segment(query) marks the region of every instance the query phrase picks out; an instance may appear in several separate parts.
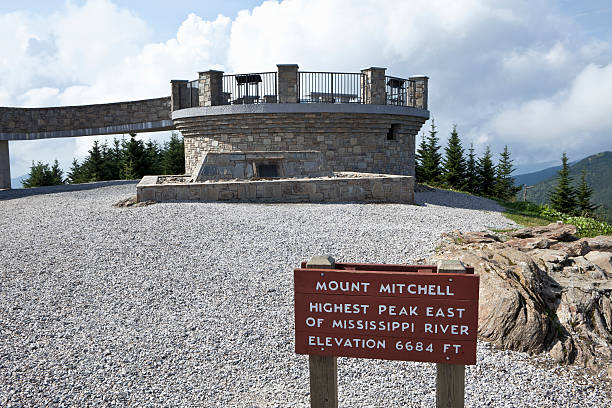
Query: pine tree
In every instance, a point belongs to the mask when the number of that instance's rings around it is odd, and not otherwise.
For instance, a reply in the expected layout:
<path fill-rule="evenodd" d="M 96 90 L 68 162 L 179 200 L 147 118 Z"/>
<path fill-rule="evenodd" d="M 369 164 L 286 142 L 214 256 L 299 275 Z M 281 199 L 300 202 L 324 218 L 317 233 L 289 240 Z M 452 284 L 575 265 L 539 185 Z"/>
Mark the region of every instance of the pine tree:
<path fill-rule="evenodd" d="M 135 179 L 142 178 L 145 174 L 147 170 L 147 164 L 145 154 L 145 148 L 144 143 L 140 140 L 136 140 L 136 133 L 130 133 L 130 139 L 126 142 L 124 142 L 124 154 L 121 172 L 121 179 Z"/>
<path fill-rule="evenodd" d="M 578 210 L 580 215 L 585 216 L 592 216 L 595 210 L 597 210 L 600 206 L 591 203 L 591 199 L 593 191 L 591 187 L 587 184 L 586 179 L 586 169 L 583 169 L 581 175 L 581 179 L 577 189 L 577 204 Z"/>
<path fill-rule="evenodd" d="M 496 175 L 496 170 L 492 160 L 492 156 L 491 151 L 488 145 L 482 157 L 483 158 L 478 159 L 477 164 L 478 179 L 479 183 L 477 191 L 481 195 L 489 197 L 493 196 L 494 192 L 495 183 Z"/>
<path fill-rule="evenodd" d="M 65 184 L 65 181 L 63 177 L 63 172 L 59 166 L 59 162 L 55 158 L 53 166 L 51 167 L 50 176 L 50 185 L 60 185 Z"/>
<path fill-rule="evenodd" d="M 59 163 L 56 159 L 51 169 L 47 163 L 43 164 L 42 162 L 32 163 L 28 177 L 22 181 L 23 188 L 28 188 L 44 186 L 59 185 L 64 184 L 63 173 L 59 167 Z"/>
<path fill-rule="evenodd" d="M 425 137 L 423 133 L 421 133 L 421 141 L 415 155 L 415 174 L 416 180 L 419 184 L 424 181 L 424 176 L 423 161 L 426 154 L 427 149 L 427 145 L 425 141 Z"/>
<path fill-rule="evenodd" d="M 120 173 L 122 161 L 122 151 L 120 142 L 117 138 L 113 138 L 113 144 L 109 149 L 105 144 L 103 151 L 103 158 L 104 180 L 116 180 L 120 179 Z"/>
<path fill-rule="evenodd" d="M 180 134 L 173 132 L 166 149 L 164 149 L 162 161 L 162 167 L 161 169 L 163 174 L 174 175 L 181 175 L 185 173 L 185 164 L 184 141 L 182 137 L 179 137 Z"/>
<path fill-rule="evenodd" d="M 442 156 L 439 152 L 440 147 L 438 144 L 439 139 L 438 139 L 434 121 L 432 118 L 431 126 L 431 130 L 429 131 L 429 135 L 426 141 L 426 149 L 422 157 L 423 182 L 430 183 L 440 183 L 442 174 L 441 165 Z"/>
<path fill-rule="evenodd" d="M 84 174 L 83 166 L 79 164 L 77 159 L 74 158 L 70 169 L 67 175 L 67 183 L 74 184 L 86 182 L 87 180 Z"/>
<path fill-rule="evenodd" d="M 514 185 L 514 178 L 510 176 L 514 169 L 508 148 L 507 144 L 501 154 L 496 170 L 496 176 L 494 192 L 495 197 L 505 200 L 511 200 L 521 188 L 520 186 L 516 187 Z"/>
<path fill-rule="evenodd" d="M 156 175 L 160 174 L 161 170 L 161 164 L 160 149 L 158 144 L 149 140 L 145 146 L 145 156 L 146 166 L 145 174 L 152 175 Z"/>
<path fill-rule="evenodd" d="M 465 190 L 473 194 L 477 193 L 479 184 L 478 179 L 478 171 L 476 157 L 474 151 L 473 142 L 470 145 L 466 167 L 466 181 Z"/>
<path fill-rule="evenodd" d="M 456 129 L 456 125 L 453 126 L 447 146 L 445 149 L 444 170 L 443 177 L 444 181 L 448 187 L 461 190 L 464 189 L 465 181 L 466 166 L 465 159 L 463 155 L 464 151 L 462 147 L 461 142 Z"/>
<path fill-rule="evenodd" d="M 89 155 L 84 161 L 83 165 L 84 169 L 84 173 L 87 182 L 99 181 L 104 179 L 104 172 L 103 147 L 100 146 L 98 140 L 94 140 L 92 148 L 88 151 Z"/>
<path fill-rule="evenodd" d="M 557 186 L 555 188 L 549 195 L 549 200 L 553 209 L 566 214 L 574 214 L 576 209 L 577 202 L 576 201 L 576 193 L 573 187 L 571 186 L 572 180 L 569 175 L 569 168 L 567 163 L 568 159 L 565 153 L 562 154 L 562 169 L 557 172 L 558 176 Z"/>
<path fill-rule="evenodd" d="M 123 160 L 122 166 L 120 171 L 121 177 L 121 179 L 128 180 L 133 180 L 139 178 L 136 174 L 134 166 L 133 161 L 131 158 L 127 158 Z"/>

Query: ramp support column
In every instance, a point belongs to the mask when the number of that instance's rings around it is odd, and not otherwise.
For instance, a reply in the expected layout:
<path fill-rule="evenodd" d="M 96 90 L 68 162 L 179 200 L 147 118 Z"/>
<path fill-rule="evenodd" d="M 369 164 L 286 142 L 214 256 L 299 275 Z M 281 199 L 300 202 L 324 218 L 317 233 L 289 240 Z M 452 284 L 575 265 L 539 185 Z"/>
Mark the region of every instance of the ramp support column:
<path fill-rule="evenodd" d="M 9 155 L 9 142 L 6 140 L 0 140 L 0 190 L 5 189 L 10 189 L 11 187 L 10 160 Z"/>

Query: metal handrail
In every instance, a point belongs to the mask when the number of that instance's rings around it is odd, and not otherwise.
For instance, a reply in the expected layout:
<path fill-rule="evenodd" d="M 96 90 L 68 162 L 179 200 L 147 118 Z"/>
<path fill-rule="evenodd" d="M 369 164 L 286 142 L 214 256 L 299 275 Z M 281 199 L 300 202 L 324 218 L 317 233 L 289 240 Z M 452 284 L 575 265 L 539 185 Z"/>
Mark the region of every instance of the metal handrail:
<path fill-rule="evenodd" d="M 413 80 L 390 76 L 385 76 L 386 96 L 386 101 L 387 105 L 394 105 L 415 107 L 416 82 Z"/>
<path fill-rule="evenodd" d="M 360 73 L 330 72 L 321 72 L 299 71 L 299 103 L 364 103 L 364 75 Z"/>
<path fill-rule="evenodd" d="M 277 72 L 264 72 L 262 73 L 234 74 L 228 75 L 223 75 L 221 105 L 244 104 L 276 103 L 278 98 L 277 95 Z"/>

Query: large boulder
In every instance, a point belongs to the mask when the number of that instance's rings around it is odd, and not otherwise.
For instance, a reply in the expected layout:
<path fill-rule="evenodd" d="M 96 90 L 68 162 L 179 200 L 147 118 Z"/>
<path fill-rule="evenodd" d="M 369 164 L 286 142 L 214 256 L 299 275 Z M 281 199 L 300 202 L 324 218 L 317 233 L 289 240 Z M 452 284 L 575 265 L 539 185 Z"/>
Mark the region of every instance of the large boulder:
<path fill-rule="evenodd" d="M 551 239 L 559 241 L 578 239 L 574 235 L 576 232 L 576 228 L 574 225 L 557 222 L 544 226 L 540 226 L 525 228 L 509 233 L 510 236 L 518 238 L 534 238 L 534 237 Z"/>
<path fill-rule="evenodd" d="M 513 247 L 501 242 L 469 244 L 447 237 L 435 255 L 425 262 L 434 264 L 441 259 L 461 259 L 465 264 L 475 266 L 475 272 L 480 275 L 479 337 L 501 348 L 534 353 L 549 352 L 558 362 L 578 364 L 598 372 L 612 366 L 612 310 L 611 306 L 612 282 L 605 270 L 597 264 L 606 257 L 571 256 L 563 249 Z M 536 236 L 522 239 L 543 239 Z"/>
<path fill-rule="evenodd" d="M 612 252 L 612 236 L 599 236 L 592 238 L 587 238 L 588 245 L 591 250 L 596 251 L 608 252 Z"/>

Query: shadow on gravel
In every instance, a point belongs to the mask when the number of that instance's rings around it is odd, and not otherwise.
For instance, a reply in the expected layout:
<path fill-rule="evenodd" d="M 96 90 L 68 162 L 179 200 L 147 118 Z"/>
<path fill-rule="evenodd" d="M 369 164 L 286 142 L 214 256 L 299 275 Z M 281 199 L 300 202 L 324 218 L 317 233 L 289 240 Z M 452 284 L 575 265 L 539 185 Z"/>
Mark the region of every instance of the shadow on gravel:
<path fill-rule="evenodd" d="M 39 195 L 88 190 L 119 185 L 124 185 L 137 184 L 140 180 L 121 180 L 117 181 L 105 181 L 80 184 L 73 184 L 54 186 L 40 187 L 25 189 L 18 189 L 4 190 L 0 191 L 0 201 L 15 199 Z"/>
<path fill-rule="evenodd" d="M 427 204 L 467 209 L 503 212 L 504 208 L 492 200 L 481 197 L 451 191 L 427 188 L 429 189 L 426 191 L 415 191 L 415 203 L 418 205 L 427 205 Z"/>

